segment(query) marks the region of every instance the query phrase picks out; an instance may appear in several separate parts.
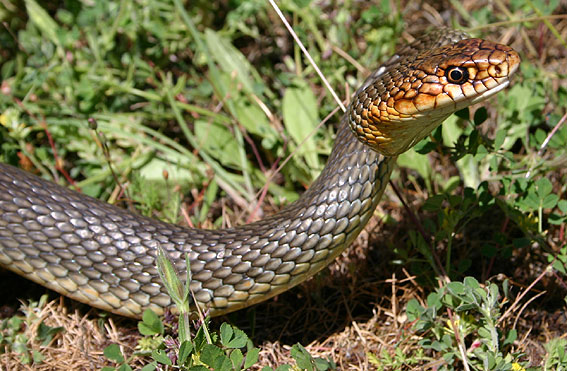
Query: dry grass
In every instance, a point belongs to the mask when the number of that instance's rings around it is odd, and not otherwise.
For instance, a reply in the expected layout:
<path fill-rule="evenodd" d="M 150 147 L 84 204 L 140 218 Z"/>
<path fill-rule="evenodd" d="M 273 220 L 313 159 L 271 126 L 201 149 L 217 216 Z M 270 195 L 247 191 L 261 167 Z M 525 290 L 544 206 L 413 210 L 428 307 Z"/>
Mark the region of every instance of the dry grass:
<path fill-rule="evenodd" d="M 45 357 L 42 363 L 29 365 L 23 365 L 20 361 L 21 355 L 12 351 L 0 355 L 0 363 L 3 370 L 90 370 L 99 369 L 108 363 L 103 354 L 103 349 L 112 343 L 119 344 L 126 354 L 131 354 L 139 336 L 132 330 L 116 326 L 113 317 L 103 321 L 89 314 L 81 314 L 77 309 L 69 313 L 67 304 L 61 298 L 50 301 L 42 309 L 22 304 L 21 311 L 25 313 L 33 313 L 25 317 L 34 319 L 29 326 L 23 326 L 23 334 L 29 339 L 28 350 L 37 350 Z M 51 327 L 62 327 L 64 330 L 56 335 L 48 345 L 39 345 L 37 338 L 38 327 L 42 323 Z"/>

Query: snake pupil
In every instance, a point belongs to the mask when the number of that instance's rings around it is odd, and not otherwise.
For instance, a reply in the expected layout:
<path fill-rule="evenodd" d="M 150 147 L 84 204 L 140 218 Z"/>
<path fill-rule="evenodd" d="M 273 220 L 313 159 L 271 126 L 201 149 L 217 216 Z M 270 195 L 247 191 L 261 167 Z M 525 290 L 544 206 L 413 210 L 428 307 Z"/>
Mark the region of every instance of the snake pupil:
<path fill-rule="evenodd" d="M 468 72 L 467 70 L 460 67 L 452 67 L 448 69 L 447 70 L 446 77 L 450 83 L 459 84 L 461 84 L 468 80 Z"/>

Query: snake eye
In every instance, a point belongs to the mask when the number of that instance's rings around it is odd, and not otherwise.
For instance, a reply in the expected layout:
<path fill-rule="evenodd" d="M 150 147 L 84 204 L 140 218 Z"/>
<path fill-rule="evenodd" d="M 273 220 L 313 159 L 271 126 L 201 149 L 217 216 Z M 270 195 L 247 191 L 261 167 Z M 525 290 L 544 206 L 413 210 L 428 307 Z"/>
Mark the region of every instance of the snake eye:
<path fill-rule="evenodd" d="M 450 83 L 457 84 L 462 84 L 466 81 L 468 80 L 469 75 L 467 69 L 465 69 L 461 67 L 451 67 L 446 70 L 445 76 Z"/>

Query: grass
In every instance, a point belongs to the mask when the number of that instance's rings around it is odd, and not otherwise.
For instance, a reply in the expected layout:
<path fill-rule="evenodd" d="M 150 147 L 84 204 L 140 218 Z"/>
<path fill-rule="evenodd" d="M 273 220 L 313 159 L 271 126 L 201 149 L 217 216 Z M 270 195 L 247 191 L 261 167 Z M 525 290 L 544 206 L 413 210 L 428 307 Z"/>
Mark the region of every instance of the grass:
<path fill-rule="evenodd" d="M 259 365 L 297 364 L 290 347 L 299 341 L 316 358 L 332 359 L 339 369 L 565 369 L 567 247 L 565 240 L 567 209 L 565 165 L 567 94 L 565 79 L 567 29 L 564 6 L 555 1 L 445 2 L 442 7 L 436 2 L 349 2 L 328 4 L 297 0 L 279 4 L 339 97 L 349 97 L 367 73 L 395 51 L 395 47 L 433 24 L 460 25 L 477 35 L 511 45 L 522 54 L 521 74 L 490 103 L 455 114 L 427 140 L 400 158 L 392 183 L 405 201 L 406 210 L 390 187 L 365 232 L 328 270 L 277 299 L 211 322 L 213 331 L 225 320 L 244 330 L 259 349 Z M 0 0 L 0 159 L 109 202 L 132 206 L 147 216 L 209 228 L 219 228 L 245 223 L 271 213 L 297 198 L 324 166 L 340 114 L 318 126 L 337 106 L 266 1 L 257 0 L 228 2 L 144 0 L 82 2 L 69 0 L 61 2 Z M 119 344 L 121 354 L 134 367 L 150 362 L 150 358 L 130 359 L 141 337 L 135 323 L 60 301 L 25 306 L 23 312 L 15 313 L 19 306 L 11 287 L 21 287 L 22 281 L 6 273 L 6 314 L 2 332 L 2 367 L 56 368 L 117 366 L 102 354 L 110 344 Z M 29 295 L 37 302 L 44 290 L 30 287 L 38 293 Z M 45 337 L 34 335 L 42 322 Z"/>

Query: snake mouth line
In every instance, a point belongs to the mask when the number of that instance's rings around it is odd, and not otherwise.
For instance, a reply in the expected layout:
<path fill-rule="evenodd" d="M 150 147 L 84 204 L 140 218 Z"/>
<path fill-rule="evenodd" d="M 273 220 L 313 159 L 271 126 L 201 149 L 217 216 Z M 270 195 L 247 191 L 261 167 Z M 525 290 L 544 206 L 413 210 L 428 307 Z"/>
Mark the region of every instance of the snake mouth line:
<path fill-rule="evenodd" d="M 481 94 L 476 97 L 472 98 L 468 104 L 460 105 L 460 107 L 458 103 L 456 105 L 457 110 L 460 109 L 464 108 L 470 105 L 481 103 L 501 91 L 508 87 L 510 84 L 510 80 L 506 80 L 495 87 L 491 89 L 488 90 L 482 94 Z"/>

